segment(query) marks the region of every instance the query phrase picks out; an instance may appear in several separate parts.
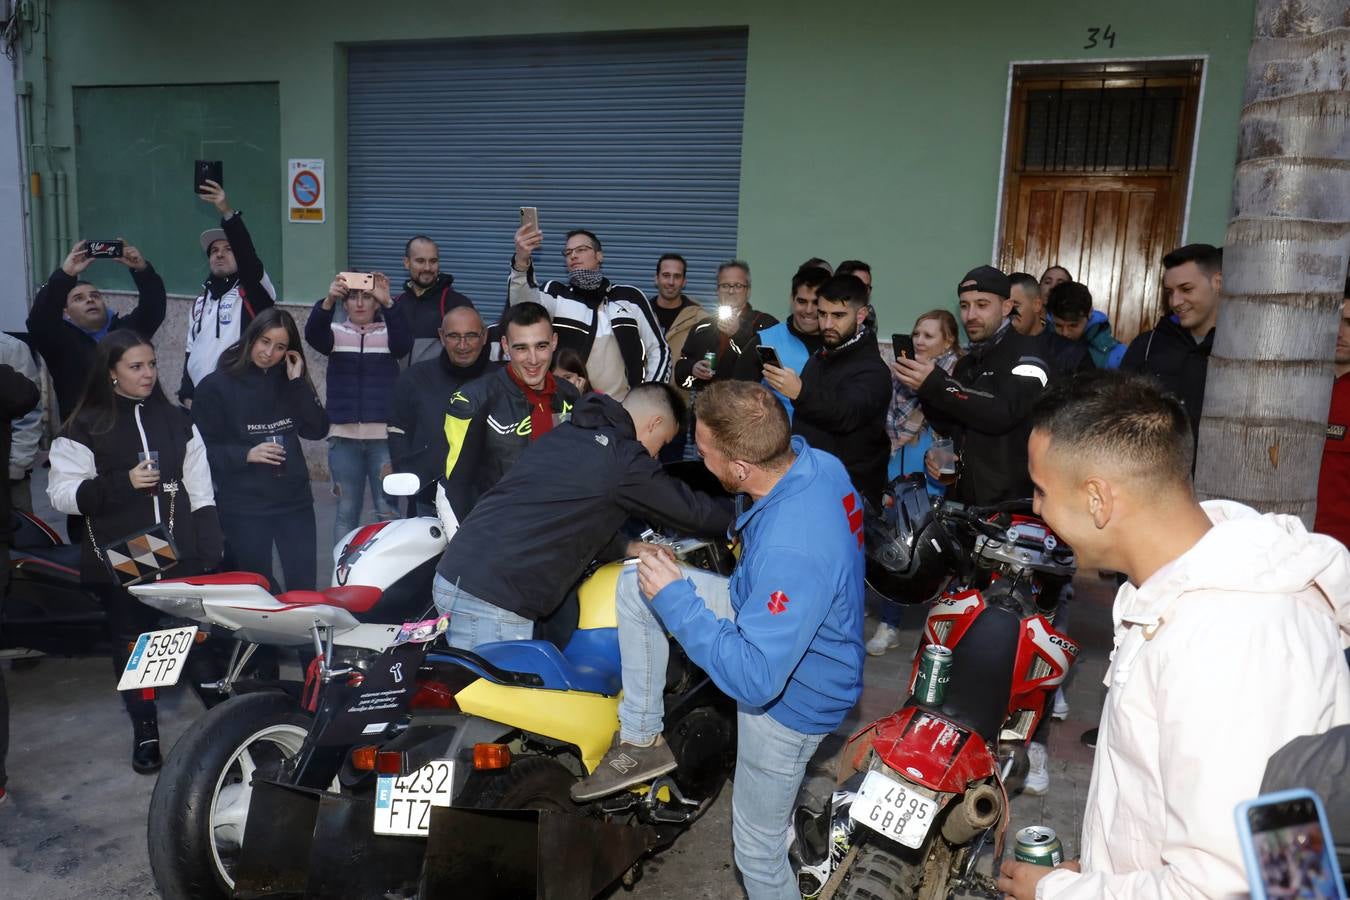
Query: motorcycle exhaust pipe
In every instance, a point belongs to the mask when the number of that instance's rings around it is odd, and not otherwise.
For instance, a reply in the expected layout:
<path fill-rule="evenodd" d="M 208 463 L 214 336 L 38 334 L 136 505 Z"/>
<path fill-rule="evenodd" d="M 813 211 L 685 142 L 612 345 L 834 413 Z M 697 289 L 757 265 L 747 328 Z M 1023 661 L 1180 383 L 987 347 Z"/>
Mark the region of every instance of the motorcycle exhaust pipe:
<path fill-rule="evenodd" d="M 1002 795 L 992 784 L 980 783 L 965 794 L 959 806 L 951 811 L 943 825 L 942 835 L 949 843 L 959 846 L 969 842 L 996 823 L 1002 812 Z"/>

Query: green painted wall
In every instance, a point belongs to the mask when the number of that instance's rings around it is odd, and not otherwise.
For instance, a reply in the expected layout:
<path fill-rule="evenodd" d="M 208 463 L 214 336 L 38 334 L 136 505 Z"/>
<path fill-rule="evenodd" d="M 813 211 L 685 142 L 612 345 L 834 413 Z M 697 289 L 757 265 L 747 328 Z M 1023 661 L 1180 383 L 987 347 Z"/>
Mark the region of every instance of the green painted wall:
<path fill-rule="evenodd" d="M 570 32 L 747 25 L 749 44 L 738 252 L 756 268 L 756 305 L 775 311 L 786 300 L 787 280 L 798 262 L 815 253 L 833 261 L 852 255 L 873 263 L 882 333 L 909 325 L 917 311 L 954 302 L 952 286 L 964 270 L 991 259 L 1010 61 L 1093 60 L 1182 55 L 1208 57 L 1188 239 L 1221 242 L 1227 220 L 1239 108 L 1252 20 L 1251 0 L 1136 0 L 1132 3 L 975 0 L 947 4 L 870 0 L 751 2 L 696 0 L 660 5 L 601 0 L 568 3 L 510 0 L 491 4 L 408 0 L 376 7 L 354 0 L 305 5 L 239 0 L 227 7 L 170 0 L 112 3 L 101 0 L 66 0 L 50 6 L 51 83 L 43 71 L 39 41 L 25 58 L 24 77 L 34 82 L 38 101 L 50 103 L 51 143 L 70 145 L 72 86 L 275 81 L 280 89 L 281 145 L 276 191 L 287 157 L 324 157 L 328 162 L 329 217 L 326 225 L 282 225 L 286 300 L 300 302 L 319 295 L 345 256 L 343 44 L 498 34 L 560 34 Z M 584 96 L 573 110 L 522 110 L 522 124 L 543 124 L 585 112 Z M 1085 50 L 1088 28 L 1111 25 L 1116 46 Z M 185 235 L 182 248 L 144 248 L 151 254 L 199 252 Z"/>

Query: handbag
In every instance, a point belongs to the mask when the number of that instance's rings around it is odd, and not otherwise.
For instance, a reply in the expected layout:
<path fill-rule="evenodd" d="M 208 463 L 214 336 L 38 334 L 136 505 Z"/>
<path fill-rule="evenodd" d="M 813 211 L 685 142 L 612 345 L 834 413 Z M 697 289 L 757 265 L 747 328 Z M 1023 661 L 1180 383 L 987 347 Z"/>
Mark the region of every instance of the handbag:
<path fill-rule="evenodd" d="M 168 523 L 158 523 L 100 547 L 94 536 L 91 516 L 85 516 L 86 527 L 96 555 L 106 566 L 115 583 L 124 588 L 155 579 L 178 564 L 180 560 L 179 551 L 173 536 L 176 497 L 179 487 L 177 481 L 163 484 L 163 490 L 170 498 Z"/>

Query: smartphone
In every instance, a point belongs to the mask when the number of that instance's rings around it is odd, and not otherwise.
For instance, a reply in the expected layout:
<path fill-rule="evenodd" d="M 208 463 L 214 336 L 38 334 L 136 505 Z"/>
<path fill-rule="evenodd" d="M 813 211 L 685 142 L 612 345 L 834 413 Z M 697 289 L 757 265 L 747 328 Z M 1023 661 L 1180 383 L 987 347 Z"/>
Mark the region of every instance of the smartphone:
<path fill-rule="evenodd" d="M 718 310 L 718 318 L 721 320 L 728 320 L 734 318 L 736 312 L 733 307 L 726 305 L 719 305 Z"/>
<path fill-rule="evenodd" d="M 90 258 L 114 259 L 123 258 L 124 242 L 120 240 L 89 240 L 86 245 L 86 249 Z"/>
<path fill-rule="evenodd" d="M 535 207 L 523 207 L 519 207 L 521 226 L 531 225 L 535 230 L 539 230 L 538 209 Z"/>
<path fill-rule="evenodd" d="M 194 192 L 199 192 L 208 179 L 223 187 L 223 162 L 219 160 L 196 160 L 194 168 Z"/>
<path fill-rule="evenodd" d="M 338 275 L 344 279 L 349 289 L 354 290 L 368 291 L 373 290 L 373 274 L 369 273 L 347 272 L 340 272 Z"/>
<path fill-rule="evenodd" d="M 894 354 L 897 359 L 904 356 L 911 360 L 915 360 L 915 350 L 912 336 L 903 334 L 896 333 L 891 335 Z"/>
<path fill-rule="evenodd" d="M 755 348 L 760 360 L 763 365 L 768 365 L 780 368 L 784 368 L 782 363 L 774 347 L 768 345 L 758 344 Z"/>
<path fill-rule="evenodd" d="M 1343 880 L 1336 860 L 1333 841 L 1321 801 L 1316 794 L 1306 789 L 1294 789 L 1264 795 L 1238 804 L 1235 814 L 1252 900 L 1295 896 L 1312 900 L 1346 900 Z"/>

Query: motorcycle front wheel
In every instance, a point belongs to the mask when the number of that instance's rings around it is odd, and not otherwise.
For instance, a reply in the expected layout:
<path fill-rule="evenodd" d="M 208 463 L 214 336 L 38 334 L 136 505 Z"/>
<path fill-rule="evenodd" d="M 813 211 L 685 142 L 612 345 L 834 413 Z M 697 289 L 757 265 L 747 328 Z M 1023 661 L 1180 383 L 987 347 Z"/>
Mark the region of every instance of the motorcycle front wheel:
<path fill-rule="evenodd" d="M 236 696 L 209 710 L 177 741 L 162 768 L 151 799 L 147 832 L 149 858 L 157 887 L 166 900 L 196 900 L 231 897 L 234 885 L 233 872 L 243 840 L 254 776 L 275 777 L 285 762 L 297 754 L 308 732 L 312 720 L 298 710 L 295 700 L 277 691 Z"/>

